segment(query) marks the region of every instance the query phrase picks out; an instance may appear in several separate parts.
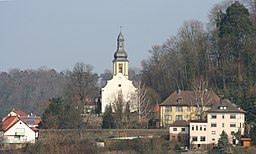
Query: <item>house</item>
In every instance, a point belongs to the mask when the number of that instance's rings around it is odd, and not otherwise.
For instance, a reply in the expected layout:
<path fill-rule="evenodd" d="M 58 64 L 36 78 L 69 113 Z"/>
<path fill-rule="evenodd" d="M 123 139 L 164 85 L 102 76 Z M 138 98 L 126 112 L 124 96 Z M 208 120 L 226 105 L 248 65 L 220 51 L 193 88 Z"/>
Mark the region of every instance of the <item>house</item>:
<path fill-rule="evenodd" d="M 221 100 L 220 104 L 217 105 L 213 107 L 207 111 L 207 124 L 208 132 L 207 136 L 208 136 L 207 140 L 207 144 L 217 145 L 215 144 L 217 144 L 221 134 L 223 130 L 226 132 L 230 139 L 230 142 L 234 145 L 236 145 L 239 141 L 234 137 L 234 133 L 236 133 L 240 130 L 242 135 L 244 134 L 245 122 L 245 111 L 240 108 L 226 99 L 222 100 Z"/>
<path fill-rule="evenodd" d="M 38 129 L 33 127 L 30 127 L 17 116 L 7 116 L 2 122 L 3 126 L 4 138 L 4 143 L 35 143 L 35 142 L 38 137 Z"/>
<path fill-rule="evenodd" d="M 189 123 L 189 139 L 190 149 L 207 149 L 207 120 L 191 120 Z"/>
<path fill-rule="evenodd" d="M 41 117 L 32 113 L 30 114 L 25 113 L 25 112 L 13 109 L 9 114 L 6 114 L 8 115 L 4 118 L 3 119 L 2 121 L 6 120 L 4 119 L 11 116 L 16 116 L 18 117 L 25 123 L 30 127 L 38 128 L 39 124 L 42 122 Z"/>
<path fill-rule="evenodd" d="M 188 146 L 189 145 L 188 141 L 189 133 L 189 123 L 187 121 L 183 120 L 178 120 L 176 121 L 172 124 L 171 124 L 169 128 L 170 136 L 170 141 L 177 141 L 181 143 L 183 143 L 184 146 Z"/>
<path fill-rule="evenodd" d="M 202 98 L 198 97 L 196 92 L 192 91 L 183 91 L 177 90 L 179 91 L 174 91 L 164 102 L 160 104 L 160 127 L 166 127 L 172 124 L 174 121 L 179 120 L 191 120 L 200 119 L 201 113 L 209 109 L 214 105 L 219 103 L 220 99 L 213 91 L 206 91 Z"/>
<path fill-rule="evenodd" d="M 206 114 L 206 119 L 200 120 L 190 120 L 189 123 L 188 139 L 190 149 L 208 149 L 213 147 L 217 145 L 221 134 L 223 130 L 226 132 L 229 138 L 230 142 L 234 145 L 236 145 L 239 141 L 236 139 L 234 134 L 240 131 L 242 136 L 244 134 L 244 130 L 245 126 L 244 127 L 245 117 L 245 111 L 240 108 L 226 99 L 225 99 L 223 100 L 222 100 L 217 104 L 213 106 L 205 112 Z M 171 125 L 170 126 L 170 136 L 174 138 L 175 138 L 174 133 L 179 134 L 180 131 L 178 130 L 177 123 L 180 121 L 176 121 Z M 248 144 L 248 140 L 244 139 L 245 143 L 246 147 Z M 183 130 L 185 130 L 184 127 Z"/>

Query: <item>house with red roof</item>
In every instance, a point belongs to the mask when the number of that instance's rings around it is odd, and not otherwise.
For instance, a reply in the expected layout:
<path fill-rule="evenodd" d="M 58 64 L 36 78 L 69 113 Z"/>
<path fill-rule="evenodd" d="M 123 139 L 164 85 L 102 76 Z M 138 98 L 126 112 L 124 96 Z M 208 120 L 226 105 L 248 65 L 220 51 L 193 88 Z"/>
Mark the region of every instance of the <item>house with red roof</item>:
<path fill-rule="evenodd" d="M 33 127 L 30 127 L 17 116 L 8 116 L 2 121 L 4 136 L 4 143 L 35 143 L 35 142 L 38 137 L 38 129 Z"/>
<path fill-rule="evenodd" d="M 25 123 L 30 127 L 38 128 L 39 123 L 41 123 L 41 121 L 42 121 L 40 116 L 30 113 L 32 114 L 29 114 L 25 113 L 25 112 L 13 109 L 2 121 L 4 121 L 7 117 L 12 116 L 16 116 L 18 117 Z"/>

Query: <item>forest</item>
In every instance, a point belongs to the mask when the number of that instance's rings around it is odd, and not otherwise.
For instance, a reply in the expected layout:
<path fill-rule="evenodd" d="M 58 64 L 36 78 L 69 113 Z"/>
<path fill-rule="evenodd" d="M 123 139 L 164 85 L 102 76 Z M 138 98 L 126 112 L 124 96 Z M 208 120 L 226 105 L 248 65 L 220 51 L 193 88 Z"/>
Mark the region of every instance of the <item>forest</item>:
<path fill-rule="evenodd" d="M 186 21 L 179 29 L 176 35 L 170 36 L 166 41 L 161 44 L 155 45 L 149 50 L 150 56 L 141 62 L 141 69 L 137 68 L 130 68 L 129 73 L 129 79 L 140 82 L 153 90 L 161 98 L 155 100 L 155 104 L 159 104 L 163 101 L 174 91 L 178 89 L 183 90 L 193 90 L 192 83 L 200 79 L 207 81 L 209 90 L 212 90 L 222 98 L 226 98 L 241 106 L 246 111 L 246 120 L 250 123 L 255 123 L 256 112 L 255 108 L 256 102 L 256 4 L 255 0 L 244 0 L 242 1 L 225 1 L 214 6 L 209 13 L 209 22 L 205 24 L 195 19 Z M 14 108 L 28 113 L 43 114 L 53 98 L 63 97 L 63 104 L 71 104 L 76 102 L 76 95 L 83 102 L 87 96 L 95 98 L 99 97 L 101 88 L 111 76 L 111 71 L 107 70 L 100 75 L 94 72 L 93 67 L 85 62 L 78 62 L 72 69 L 59 72 L 53 69 L 43 67 L 36 70 L 25 70 L 13 69 L 6 72 L 0 72 L 0 116 L 2 117 Z"/>

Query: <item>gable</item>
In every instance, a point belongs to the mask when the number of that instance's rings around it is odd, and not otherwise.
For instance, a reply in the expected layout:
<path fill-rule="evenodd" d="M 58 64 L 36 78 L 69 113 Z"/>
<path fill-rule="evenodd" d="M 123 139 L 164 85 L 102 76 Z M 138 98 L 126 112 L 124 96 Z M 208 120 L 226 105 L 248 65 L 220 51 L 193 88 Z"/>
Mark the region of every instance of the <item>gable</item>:
<path fill-rule="evenodd" d="M 29 133 L 35 133 L 29 126 L 19 119 L 19 120 L 10 127 L 8 128 L 10 129 L 5 130 L 5 135 L 15 135 L 15 132 L 18 130 L 24 130 L 24 132 Z"/>

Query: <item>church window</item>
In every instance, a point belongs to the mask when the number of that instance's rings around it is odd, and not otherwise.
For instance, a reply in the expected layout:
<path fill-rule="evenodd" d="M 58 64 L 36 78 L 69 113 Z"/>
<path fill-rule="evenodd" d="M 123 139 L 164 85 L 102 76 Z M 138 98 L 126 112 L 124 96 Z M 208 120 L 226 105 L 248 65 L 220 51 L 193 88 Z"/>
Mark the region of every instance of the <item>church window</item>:
<path fill-rule="evenodd" d="M 121 84 L 119 84 L 118 87 L 121 87 Z"/>
<path fill-rule="evenodd" d="M 123 64 L 119 64 L 119 73 L 122 73 Z"/>

